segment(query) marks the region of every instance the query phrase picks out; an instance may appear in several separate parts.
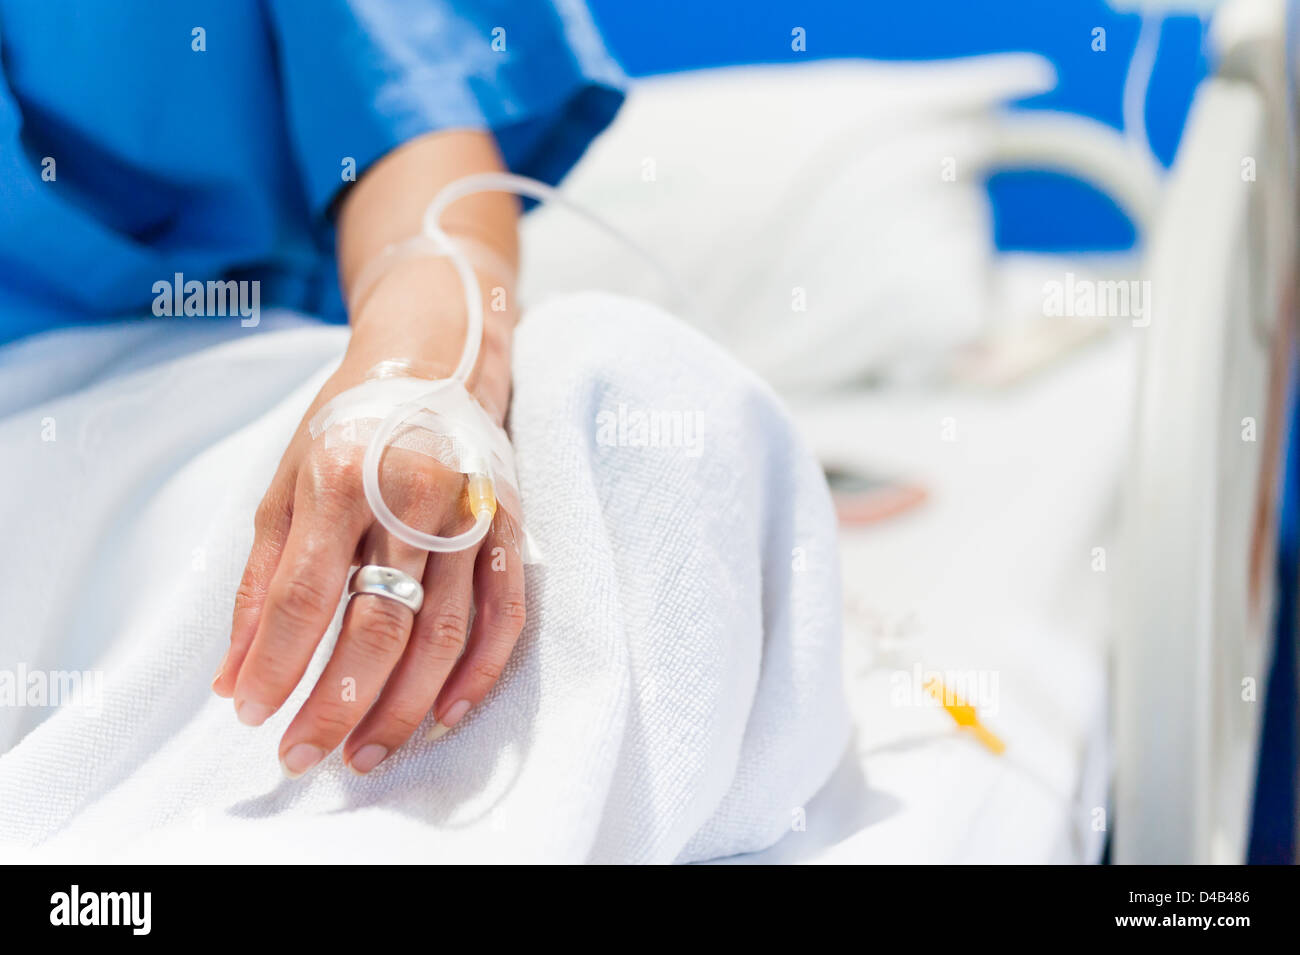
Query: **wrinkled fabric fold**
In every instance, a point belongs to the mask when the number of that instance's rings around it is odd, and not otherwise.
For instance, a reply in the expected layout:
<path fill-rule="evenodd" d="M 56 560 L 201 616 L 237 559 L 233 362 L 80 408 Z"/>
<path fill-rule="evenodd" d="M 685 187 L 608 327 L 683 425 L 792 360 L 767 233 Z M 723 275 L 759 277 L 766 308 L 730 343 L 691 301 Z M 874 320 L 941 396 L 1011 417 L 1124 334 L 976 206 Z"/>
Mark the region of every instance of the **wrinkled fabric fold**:
<path fill-rule="evenodd" d="M 261 728 L 244 728 L 207 686 L 226 645 L 234 593 L 251 540 L 251 517 L 290 435 L 346 344 L 344 331 L 271 318 L 260 328 L 214 340 L 197 325 L 194 351 L 169 351 L 117 374 L 77 360 L 81 331 L 63 332 L 58 349 L 34 339 L 0 350 L 0 361 L 60 362 L 75 369 L 36 407 L 0 398 L 0 443 L 18 466 L 3 471 L 0 516 L 24 546 L 0 554 L 0 670 L 102 672 L 98 699 L 60 707 L 0 706 L 0 857 L 52 860 L 690 862 L 762 849 L 788 832 L 839 760 L 850 733 L 840 671 L 840 596 L 833 513 L 819 468 L 769 390 L 700 335 L 650 306 L 606 294 L 558 297 L 528 313 L 517 334 L 511 419 L 525 519 L 546 560 L 527 569 L 528 624 L 504 676 L 487 701 L 436 743 L 417 736 L 367 778 L 352 776 L 335 752 L 307 777 L 290 783 L 280 775 L 275 745 L 324 664 L 338 620 L 288 704 Z M 138 326 L 87 330 L 84 341 L 103 351 L 107 334 L 138 334 Z"/>

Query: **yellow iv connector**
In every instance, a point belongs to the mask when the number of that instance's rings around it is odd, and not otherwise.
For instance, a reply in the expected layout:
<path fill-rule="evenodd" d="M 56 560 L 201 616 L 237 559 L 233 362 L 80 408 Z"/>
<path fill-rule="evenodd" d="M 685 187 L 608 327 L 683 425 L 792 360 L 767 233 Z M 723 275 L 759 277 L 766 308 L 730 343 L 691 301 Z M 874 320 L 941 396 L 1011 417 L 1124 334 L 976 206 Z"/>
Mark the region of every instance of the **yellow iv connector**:
<path fill-rule="evenodd" d="M 485 514 L 490 518 L 494 517 L 497 505 L 492 479 L 488 475 L 480 473 L 468 475 L 467 495 L 470 512 L 475 518 Z"/>

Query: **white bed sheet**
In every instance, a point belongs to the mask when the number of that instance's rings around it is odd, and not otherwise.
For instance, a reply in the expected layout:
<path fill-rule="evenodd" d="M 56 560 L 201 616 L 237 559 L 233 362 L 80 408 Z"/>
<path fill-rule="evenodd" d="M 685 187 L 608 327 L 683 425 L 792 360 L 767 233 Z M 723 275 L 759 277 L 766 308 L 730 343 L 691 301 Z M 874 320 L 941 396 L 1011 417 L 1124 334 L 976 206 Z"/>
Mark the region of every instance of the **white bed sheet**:
<path fill-rule="evenodd" d="M 790 394 L 846 380 L 846 369 L 898 372 L 998 324 L 1042 320 L 1043 281 L 1096 262 L 1034 260 L 1007 267 L 991 248 L 986 201 L 978 175 L 943 184 L 929 172 L 942 156 L 963 156 L 968 173 L 983 161 L 981 130 L 1010 90 L 1049 81 L 1038 63 L 1019 57 L 942 65 L 831 63 L 816 67 L 721 70 L 642 83 L 613 129 L 599 140 L 565 185 L 572 196 L 614 219 L 682 276 L 714 323 L 705 325 L 785 393 L 821 456 L 925 482 L 932 495 L 922 511 L 842 536 L 846 613 L 846 674 L 858 730 L 839 773 L 806 810 L 806 826 L 748 861 L 1095 861 L 1101 855 L 1107 823 L 1107 641 L 1109 584 L 1123 566 L 1111 534 L 1132 412 L 1133 339 L 1126 328 L 1010 390 L 995 392 L 897 390 L 801 404 Z M 596 283 L 653 296 L 661 291 L 646 266 L 560 211 L 543 209 L 525 226 L 529 293 Z M 1009 746 L 1003 757 L 990 755 L 934 705 L 895 706 L 893 678 L 917 662 L 928 670 L 978 671 L 997 679 L 996 709 L 985 720 Z M 809 318 L 790 321 L 791 287 L 810 288 Z M 783 122 L 751 123 L 729 104 L 754 102 Z M 801 227 L 774 213 L 805 187 L 813 198 L 798 206 Z M 840 346 L 811 361 L 806 353 L 829 326 Z M 1092 570 L 1096 547 L 1106 548 L 1106 571 Z M 957 441 L 941 439 L 945 418 L 955 420 Z M 900 108 L 912 118 L 901 128 L 886 120 Z"/>
<path fill-rule="evenodd" d="M 1092 344 L 1011 390 L 996 392 L 920 391 L 867 394 L 796 406 L 797 417 L 821 454 L 922 481 L 931 490 L 928 502 L 912 514 L 842 534 L 846 605 L 845 668 L 857 733 L 835 778 L 806 808 L 806 829 L 793 831 L 768 851 L 731 862 L 1095 862 L 1101 857 L 1108 823 L 1107 658 L 1110 582 L 1124 567 L 1113 540 L 1119 482 L 1129 440 L 1135 341 L 1122 331 Z M 993 756 L 934 704 L 907 705 L 900 679 L 918 662 L 927 670 L 982 673 L 995 705 L 983 719 L 1007 744 L 1005 755 Z M 944 419 L 953 419 L 956 441 L 943 440 Z M 1094 570 L 1098 547 L 1105 549 L 1105 571 Z"/>

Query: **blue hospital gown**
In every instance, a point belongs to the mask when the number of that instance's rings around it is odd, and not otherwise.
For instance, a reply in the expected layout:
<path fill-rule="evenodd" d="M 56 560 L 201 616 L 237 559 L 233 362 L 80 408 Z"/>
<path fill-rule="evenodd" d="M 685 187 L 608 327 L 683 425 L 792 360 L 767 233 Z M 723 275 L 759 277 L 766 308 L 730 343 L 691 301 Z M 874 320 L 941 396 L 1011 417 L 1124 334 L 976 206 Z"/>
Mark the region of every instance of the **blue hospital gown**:
<path fill-rule="evenodd" d="M 581 0 L 343 0 L 0 0 L 0 343 L 49 328 L 148 314 L 159 279 L 258 279 L 262 304 L 292 307 L 338 322 L 344 319 L 333 255 L 331 212 L 352 165 L 357 177 L 388 151 L 417 135 L 443 128 L 492 129 L 511 171 L 553 182 L 562 176 L 621 105 L 623 74 L 607 54 Z"/>

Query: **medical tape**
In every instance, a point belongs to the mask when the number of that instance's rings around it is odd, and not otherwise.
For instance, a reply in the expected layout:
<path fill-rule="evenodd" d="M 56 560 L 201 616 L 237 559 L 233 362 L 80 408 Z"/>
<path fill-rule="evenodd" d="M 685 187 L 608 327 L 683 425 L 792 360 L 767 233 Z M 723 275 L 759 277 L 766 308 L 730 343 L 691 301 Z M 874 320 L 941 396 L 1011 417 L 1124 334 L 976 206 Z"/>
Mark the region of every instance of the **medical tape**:
<path fill-rule="evenodd" d="M 476 527 L 454 538 L 435 538 L 402 523 L 398 536 L 414 546 L 436 551 L 462 550 L 481 539 L 500 505 L 522 531 L 522 513 L 513 448 L 506 433 L 459 382 L 415 376 L 407 362 L 384 362 L 372 369 L 364 382 L 333 397 L 309 420 L 309 433 L 314 440 L 323 440 L 326 446 L 373 446 L 381 433 L 379 453 L 395 447 L 429 457 L 448 470 L 467 475 L 466 504 Z M 366 468 L 363 477 L 378 480 L 378 469 Z"/>
<path fill-rule="evenodd" d="M 334 397 L 308 423 L 313 438 L 327 436 L 338 426 L 355 426 L 343 439 L 366 444 L 362 473 L 364 494 L 377 521 L 397 539 L 431 552 L 457 552 L 478 544 L 490 529 L 499 502 L 523 532 L 523 560 L 534 563 L 540 558 L 524 527 L 512 447 L 505 433 L 465 389 L 482 347 L 484 315 L 474 258 L 491 269 L 495 254 L 475 241 L 450 235 L 441 228 L 442 213 L 457 200 L 482 192 L 505 192 L 563 205 L 648 261 L 679 293 L 685 303 L 693 303 L 674 275 L 641 245 L 546 184 L 509 173 L 483 173 L 464 177 L 445 186 L 425 208 L 421 235 L 386 247 L 360 274 L 352 294 L 353 315 L 382 276 L 398 262 L 416 255 L 446 256 L 463 287 L 466 321 L 465 340 L 456 366 L 447 378 L 433 378 L 412 374 L 410 366 L 400 361 L 381 363 L 363 383 Z M 420 451 L 467 476 L 466 501 L 475 524 L 466 532 L 448 537 L 429 534 L 402 522 L 386 504 L 380 486 L 380 463 L 385 450 L 394 446 Z M 369 437 L 362 442 L 357 422 L 368 424 Z M 513 277 L 513 271 L 505 265 L 503 274 Z"/>

